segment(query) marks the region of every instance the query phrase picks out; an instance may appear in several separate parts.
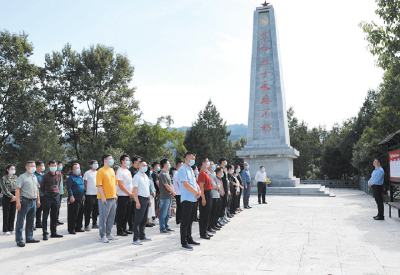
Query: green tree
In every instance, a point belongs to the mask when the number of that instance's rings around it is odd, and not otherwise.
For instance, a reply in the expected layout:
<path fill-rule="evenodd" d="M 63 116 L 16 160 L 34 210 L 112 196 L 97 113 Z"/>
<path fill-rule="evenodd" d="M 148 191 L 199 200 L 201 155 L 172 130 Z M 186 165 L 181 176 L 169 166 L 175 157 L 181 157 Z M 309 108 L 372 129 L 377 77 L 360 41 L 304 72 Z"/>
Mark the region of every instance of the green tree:
<path fill-rule="evenodd" d="M 2 155 L 2 161 L 6 162 L 10 162 L 16 159 L 15 152 L 19 143 L 23 139 L 33 130 L 35 120 L 39 118 L 43 113 L 45 103 L 42 99 L 36 86 L 37 82 L 37 67 L 29 61 L 29 57 L 33 54 L 33 46 L 28 40 L 28 35 L 24 33 L 16 34 L 12 34 L 6 30 L 0 32 L 0 129 L 0 152 Z"/>
<path fill-rule="evenodd" d="M 72 50 L 71 45 L 67 44 L 61 51 L 46 55 L 46 63 L 41 75 L 43 89 L 46 93 L 47 100 L 55 114 L 60 129 L 65 135 L 64 143 L 70 143 L 73 147 L 76 160 L 82 159 L 83 152 L 94 145 L 107 144 L 104 133 L 106 119 L 110 117 L 111 113 L 132 116 L 138 111 L 138 102 L 133 99 L 134 89 L 129 87 L 134 70 L 126 56 L 114 53 L 114 48 L 101 45 L 92 46 L 79 53 Z"/>
<path fill-rule="evenodd" d="M 229 153 L 228 137 L 230 136 L 230 131 L 227 131 L 226 123 L 221 117 L 214 104 L 209 100 L 204 110 L 199 112 L 198 119 L 193 123 L 191 128 L 186 131 L 184 145 L 187 149 L 189 151 L 196 153 L 196 164 L 200 166 L 201 158 L 206 157 L 215 162 L 217 162 L 219 158 L 223 156 L 227 157 L 227 153 Z"/>
<path fill-rule="evenodd" d="M 376 64 L 386 71 L 391 70 L 397 80 L 399 80 L 400 64 L 400 42 L 399 44 L 400 36 L 400 30 L 399 26 L 400 16 L 400 2 L 396 0 L 376 0 L 378 8 L 375 12 L 383 21 L 383 26 L 379 26 L 373 22 L 369 23 L 361 21 L 360 26 L 367 35 L 366 39 L 369 43 L 368 48 L 373 55 L 377 57 Z"/>
<path fill-rule="evenodd" d="M 301 179 L 315 179 L 319 177 L 318 171 L 321 164 L 320 160 L 322 152 L 323 144 L 326 134 L 326 130 L 322 127 L 314 128 L 308 131 L 308 125 L 303 121 L 299 122 L 297 118 L 294 115 L 294 110 L 291 106 L 287 111 L 288 123 L 291 146 L 300 152 L 300 156 L 293 161 L 293 174 Z"/>

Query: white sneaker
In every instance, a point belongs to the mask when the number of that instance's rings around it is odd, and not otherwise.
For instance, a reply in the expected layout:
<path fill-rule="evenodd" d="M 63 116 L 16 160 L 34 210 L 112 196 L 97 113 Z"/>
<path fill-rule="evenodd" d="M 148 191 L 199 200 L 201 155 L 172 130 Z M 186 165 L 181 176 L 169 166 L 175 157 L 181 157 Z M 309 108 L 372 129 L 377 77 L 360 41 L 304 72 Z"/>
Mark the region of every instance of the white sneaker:
<path fill-rule="evenodd" d="M 10 235 L 14 235 L 14 231 L 9 232 L 12 234 Z"/>
<path fill-rule="evenodd" d="M 6 236 L 10 236 L 12 234 L 9 232 L 3 232 L 3 235 Z"/>
<path fill-rule="evenodd" d="M 139 239 L 135 241 L 133 241 L 134 246 L 135 245 L 142 245 L 142 243 Z"/>
<path fill-rule="evenodd" d="M 153 223 L 155 224 L 159 224 L 159 220 L 154 220 Z"/>
<path fill-rule="evenodd" d="M 106 236 L 108 240 L 117 240 L 119 239 L 115 237 L 111 234 L 110 234 Z"/>
<path fill-rule="evenodd" d="M 106 236 L 102 236 L 104 237 L 101 237 L 100 242 L 104 243 L 108 243 L 109 241 Z"/>

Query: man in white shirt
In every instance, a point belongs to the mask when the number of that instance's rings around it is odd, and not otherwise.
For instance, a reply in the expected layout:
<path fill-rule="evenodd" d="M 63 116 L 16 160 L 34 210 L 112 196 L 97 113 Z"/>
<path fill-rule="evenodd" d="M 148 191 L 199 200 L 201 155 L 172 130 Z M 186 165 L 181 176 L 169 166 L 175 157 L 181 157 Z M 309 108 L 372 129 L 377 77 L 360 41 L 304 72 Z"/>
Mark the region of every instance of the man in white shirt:
<path fill-rule="evenodd" d="M 85 225 L 85 231 L 91 231 L 90 224 L 90 218 L 92 218 L 93 223 L 91 228 L 99 228 L 97 224 L 98 208 L 97 191 L 96 182 L 96 178 L 98 166 L 98 160 L 91 160 L 90 165 L 91 169 L 85 172 L 83 177 L 84 183 L 84 187 L 86 192 L 84 205 Z"/>
<path fill-rule="evenodd" d="M 175 194 L 176 204 L 176 224 L 180 224 L 182 219 L 182 214 L 181 199 L 181 195 L 180 188 L 178 180 L 178 172 L 180 168 L 181 166 L 182 168 L 183 162 L 181 161 L 177 161 L 176 164 L 177 171 L 175 171 L 173 178 L 174 192 L 175 190 L 176 196 Z"/>
<path fill-rule="evenodd" d="M 127 230 L 128 219 L 131 213 L 132 200 L 133 196 L 132 190 L 133 186 L 132 183 L 132 173 L 128 170 L 130 165 L 130 160 L 128 155 L 122 155 L 120 158 L 121 168 L 117 170 L 116 176 L 118 184 L 117 187 L 118 204 L 117 207 L 117 235 L 122 236 L 128 236 L 128 234 L 133 234 L 133 232 Z"/>
<path fill-rule="evenodd" d="M 148 177 L 145 173 L 147 170 L 147 163 L 142 160 L 139 164 L 139 171 L 133 179 L 133 191 L 134 199 L 136 204 L 133 228 L 134 231 L 133 244 L 138 245 L 142 245 L 142 241 L 151 241 L 151 239 L 146 237 L 145 233 L 145 229 L 148 213 L 148 209 L 151 205 L 150 192 L 150 183 Z"/>
<path fill-rule="evenodd" d="M 262 202 L 263 204 L 267 204 L 267 202 L 265 200 L 266 191 L 267 185 L 266 181 L 267 177 L 264 166 L 260 166 L 260 171 L 257 172 L 255 176 L 255 180 L 257 181 L 258 193 L 258 203 L 261 204 L 261 196 L 262 198 Z"/>

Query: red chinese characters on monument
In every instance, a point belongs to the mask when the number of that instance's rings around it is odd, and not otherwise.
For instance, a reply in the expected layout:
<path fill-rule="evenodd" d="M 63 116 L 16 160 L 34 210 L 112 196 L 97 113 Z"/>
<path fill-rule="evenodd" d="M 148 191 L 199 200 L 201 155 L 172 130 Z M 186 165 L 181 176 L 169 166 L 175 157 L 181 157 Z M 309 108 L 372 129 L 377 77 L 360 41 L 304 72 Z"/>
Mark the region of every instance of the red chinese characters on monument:
<path fill-rule="evenodd" d="M 263 84 L 260 88 L 261 90 L 265 92 L 267 90 L 271 90 L 271 88 L 269 88 L 267 83 L 265 82 L 267 81 L 263 81 Z"/>
<path fill-rule="evenodd" d="M 268 40 L 269 38 L 267 32 L 268 31 L 263 31 L 265 32 L 262 32 L 261 36 L 262 36 L 260 40 L 261 41 L 265 42 L 267 38 Z"/>
<path fill-rule="evenodd" d="M 259 128 L 261 128 L 263 132 L 270 132 L 272 128 L 271 125 L 272 127 L 272 123 L 266 124 L 265 122 L 264 125 L 261 127 Z"/>
<path fill-rule="evenodd" d="M 270 103 L 271 103 L 271 101 L 267 94 L 265 95 L 264 95 L 261 102 L 260 103 L 260 104 L 267 105 Z"/>
<path fill-rule="evenodd" d="M 259 51 L 263 51 L 265 54 L 268 50 L 272 49 L 270 48 L 264 44 L 263 45 L 259 50 Z"/>
<path fill-rule="evenodd" d="M 265 110 L 261 110 L 264 112 L 261 117 L 266 117 L 264 118 L 271 117 L 271 114 L 268 114 L 268 111 L 270 111 L 270 108 L 269 108 Z"/>
<path fill-rule="evenodd" d="M 268 62 L 268 58 L 266 59 L 264 58 L 261 62 L 260 67 L 266 65 L 272 65 Z"/>
<path fill-rule="evenodd" d="M 268 71 L 265 69 L 266 70 L 262 73 L 261 74 L 263 77 L 264 79 L 267 75 L 268 73 L 269 75 L 270 71 Z"/>

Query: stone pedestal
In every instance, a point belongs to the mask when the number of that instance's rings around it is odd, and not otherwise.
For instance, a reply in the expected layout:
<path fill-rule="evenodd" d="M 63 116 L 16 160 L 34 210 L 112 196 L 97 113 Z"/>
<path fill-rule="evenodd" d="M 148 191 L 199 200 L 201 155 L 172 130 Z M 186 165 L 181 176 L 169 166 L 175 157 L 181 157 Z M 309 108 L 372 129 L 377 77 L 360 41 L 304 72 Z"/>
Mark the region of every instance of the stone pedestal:
<path fill-rule="evenodd" d="M 268 176 L 271 180 L 270 187 L 292 187 L 300 185 L 300 180 L 293 177 L 293 159 L 299 157 L 299 152 L 290 146 L 290 141 L 287 118 L 287 114 L 281 64 L 280 62 L 279 45 L 274 9 L 272 5 L 267 5 L 269 6 L 256 8 L 254 12 L 253 40 L 251 70 L 250 93 L 248 124 L 248 132 L 247 145 L 241 150 L 235 153 L 249 163 L 251 176 L 253 179 L 262 164 L 265 168 Z"/>

